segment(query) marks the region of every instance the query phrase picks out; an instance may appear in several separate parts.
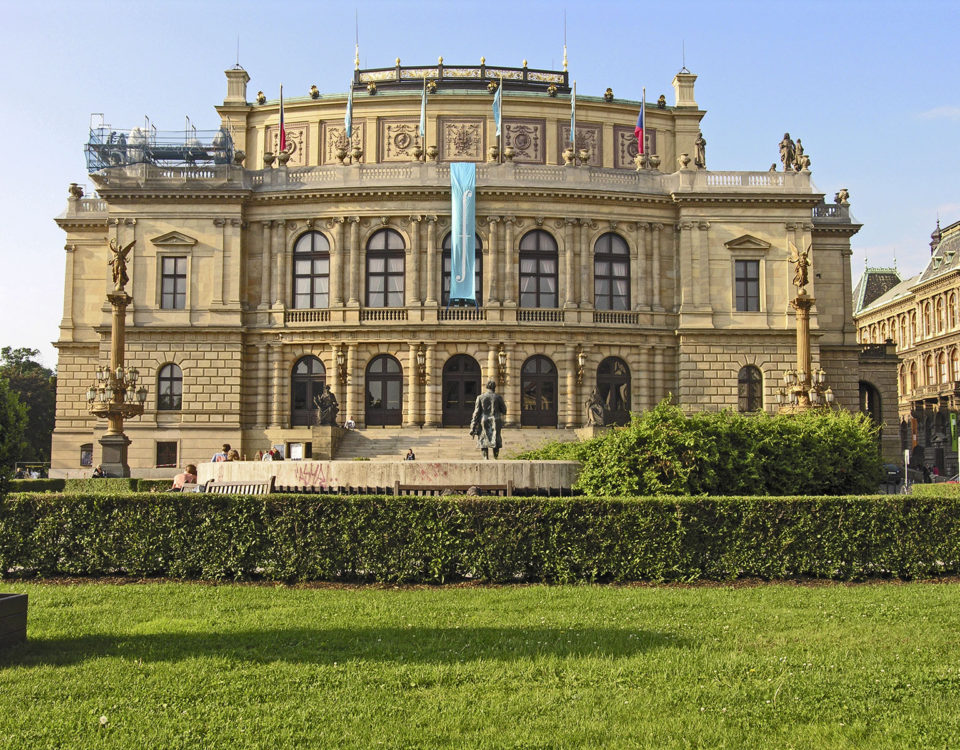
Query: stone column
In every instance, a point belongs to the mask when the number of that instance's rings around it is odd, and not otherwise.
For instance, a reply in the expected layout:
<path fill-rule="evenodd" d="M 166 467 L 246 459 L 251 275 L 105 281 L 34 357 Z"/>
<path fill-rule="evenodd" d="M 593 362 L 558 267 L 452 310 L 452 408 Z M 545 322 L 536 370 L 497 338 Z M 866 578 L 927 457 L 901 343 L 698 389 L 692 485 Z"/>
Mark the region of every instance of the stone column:
<path fill-rule="evenodd" d="M 272 282 L 272 307 L 277 308 L 282 308 L 284 304 L 283 296 L 284 288 L 284 270 L 286 235 L 286 220 L 273 221 L 274 229 L 273 233 L 272 256 L 274 263 L 274 272 Z"/>
<path fill-rule="evenodd" d="M 76 245 L 67 243 L 64 248 L 66 252 L 66 264 L 64 290 L 63 315 L 60 324 L 61 329 L 72 329 L 73 325 L 73 320 L 72 316 L 73 308 L 74 286 L 74 266 Z M 71 333 L 69 340 L 73 338 Z M 65 339 L 69 338 L 64 336 Z"/>
<path fill-rule="evenodd" d="M 518 254 L 515 246 L 514 235 L 516 216 L 505 216 L 503 220 L 505 225 L 505 237 L 503 249 L 504 269 L 504 305 L 508 307 L 517 307 Z"/>
<path fill-rule="evenodd" d="M 283 307 L 292 307 L 292 275 L 292 263 L 293 247 L 286 232 L 281 235 L 282 281 L 281 285 L 282 293 L 281 302 Z M 289 228 L 291 232 L 297 227 L 292 222 Z"/>
<path fill-rule="evenodd" d="M 572 344 L 567 344 L 565 348 L 567 369 L 565 406 L 566 416 L 564 424 L 567 429 L 571 429 L 577 427 L 579 423 L 576 417 L 576 405 L 578 401 L 577 396 L 578 389 L 576 380 L 577 360 L 577 348 Z"/>
<path fill-rule="evenodd" d="M 416 363 L 416 344 L 411 341 L 407 343 L 408 351 L 408 361 L 406 371 L 408 373 L 403 391 L 404 398 L 402 422 L 402 427 L 409 427 L 414 426 L 416 420 L 417 402 L 417 391 L 421 387 L 418 381 Z"/>
<path fill-rule="evenodd" d="M 664 364 L 663 345 L 656 344 L 652 347 L 653 351 L 653 369 L 652 373 L 653 387 L 653 404 L 658 403 L 664 396 L 664 375 L 663 368 Z"/>
<path fill-rule="evenodd" d="M 270 362 L 272 373 L 272 381 L 269 393 L 269 401 L 272 406 L 270 422 L 270 428 L 279 428 L 282 424 L 282 412 L 284 405 L 284 401 L 282 397 L 282 367 L 281 363 L 282 347 L 282 341 L 270 343 Z"/>
<path fill-rule="evenodd" d="M 261 309 L 268 308 L 272 302 L 270 298 L 271 281 L 272 245 L 272 220 L 261 221 L 262 230 L 261 249 L 260 307 Z"/>
<path fill-rule="evenodd" d="M 651 382 L 652 376 L 651 367 L 650 348 L 647 346 L 641 346 L 639 350 L 638 365 L 638 370 L 634 378 L 634 382 L 637 386 L 637 394 L 636 399 L 638 403 L 637 407 L 641 412 L 652 408 L 651 391 Z"/>
<path fill-rule="evenodd" d="M 427 223 L 426 266 L 427 280 L 426 278 L 425 306 L 434 307 L 438 306 L 438 285 L 439 281 L 437 267 L 437 252 L 436 238 L 437 216 L 426 216 Z"/>
<path fill-rule="evenodd" d="M 336 217 L 328 225 L 335 230 L 335 236 L 330 255 L 330 303 L 332 307 L 343 307 L 343 277 L 345 238 L 344 226 L 346 221 L 345 217 Z"/>
<path fill-rule="evenodd" d="M 351 216 L 346 220 L 350 222 L 349 267 L 349 298 L 347 304 L 348 307 L 360 307 L 359 295 L 361 271 L 360 266 L 359 227 L 360 218 L 356 216 Z"/>
<path fill-rule="evenodd" d="M 270 351 L 267 343 L 260 343 L 256 345 L 258 375 L 255 382 L 257 413 L 257 426 L 267 427 L 270 423 L 270 387 L 268 361 Z"/>
<path fill-rule="evenodd" d="M 594 278 L 593 249 L 590 243 L 590 233 L 597 227 L 596 223 L 588 219 L 581 219 L 581 238 L 579 250 L 580 259 L 579 294 L 579 308 L 594 308 Z"/>
<path fill-rule="evenodd" d="M 663 311 L 663 307 L 661 293 L 663 281 L 661 277 L 661 238 L 664 225 L 659 223 L 652 224 L 653 235 L 652 240 L 652 261 L 650 274 L 652 286 L 652 309 L 655 311 Z"/>
<path fill-rule="evenodd" d="M 486 381 L 491 379 L 497 382 L 497 390 L 502 394 L 503 384 L 499 382 L 498 369 L 497 347 L 493 346 L 488 350 L 486 371 L 481 383 L 481 390 L 485 390 Z"/>
<path fill-rule="evenodd" d="M 501 298 L 498 293 L 500 258 L 497 239 L 497 226 L 500 220 L 498 216 L 487 217 L 489 228 L 487 262 L 484 269 L 484 283 L 486 287 L 486 306 L 497 306 Z"/>
<path fill-rule="evenodd" d="M 696 247 L 694 265 L 694 286 L 697 308 L 712 309 L 710 294 L 709 257 L 709 238 L 708 231 L 710 226 L 708 222 L 700 222 L 695 225 L 700 231 L 696 233 Z"/>
<path fill-rule="evenodd" d="M 678 224 L 679 236 L 679 247 L 680 277 L 679 281 L 680 295 L 679 306 L 681 312 L 688 312 L 695 306 L 693 269 L 694 263 L 691 233 L 694 226 L 693 222 L 685 221 Z"/>
<path fill-rule="evenodd" d="M 577 308 L 577 277 L 575 269 L 575 263 L 574 238 L 577 219 L 567 218 L 557 224 L 562 224 L 564 231 L 564 279 L 561 287 L 564 292 L 563 308 Z"/>
<path fill-rule="evenodd" d="M 652 279 L 648 271 L 647 259 L 649 244 L 649 223 L 643 222 L 636 222 L 636 251 L 635 255 L 636 261 L 631 268 L 631 289 L 633 306 L 634 310 L 648 309 L 650 296 L 652 292 Z"/>
<path fill-rule="evenodd" d="M 520 364 L 514 362 L 515 350 L 512 343 L 504 342 L 504 347 L 506 355 L 506 383 L 497 388 L 502 389 L 507 409 L 505 425 L 511 427 L 519 427 L 521 420 L 521 396 L 520 391 L 521 381 Z"/>
<path fill-rule="evenodd" d="M 226 220 L 222 218 L 215 218 L 212 223 L 220 230 L 219 247 L 214 249 L 214 253 L 212 294 L 211 305 L 216 306 L 222 306 L 225 299 L 224 288 L 226 284 L 227 271 L 226 267 L 228 260 L 226 256 L 226 239 L 225 234 Z"/>
<path fill-rule="evenodd" d="M 437 369 L 435 361 L 436 353 L 436 346 L 429 342 L 426 346 L 425 363 L 427 385 L 425 389 L 425 412 L 424 427 L 436 427 L 440 425 L 440 420 L 438 409 L 440 404 L 442 384 L 437 374 Z"/>
<path fill-rule="evenodd" d="M 346 369 L 347 381 L 346 385 L 347 401 L 347 416 L 352 416 L 359 426 L 365 426 L 365 409 L 362 377 L 358 372 L 358 349 L 356 343 L 348 343 L 346 349 Z"/>
<path fill-rule="evenodd" d="M 243 282 L 242 263 L 242 232 L 246 225 L 239 219 L 235 218 L 229 221 L 229 229 L 225 233 L 226 248 L 225 253 L 228 258 L 228 266 L 225 270 L 225 277 L 227 281 L 224 288 L 224 300 L 237 309 L 240 304 L 240 289 Z"/>
<path fill-rule="evenodd" d="M 411 227 L 411 246 L 407 252 L 406 277 L 406 303 L 408 307 L 421 307 L 422 299 L 420 295 L 420 227 L 423 216 L 416 215 L 408 217 Z"/>

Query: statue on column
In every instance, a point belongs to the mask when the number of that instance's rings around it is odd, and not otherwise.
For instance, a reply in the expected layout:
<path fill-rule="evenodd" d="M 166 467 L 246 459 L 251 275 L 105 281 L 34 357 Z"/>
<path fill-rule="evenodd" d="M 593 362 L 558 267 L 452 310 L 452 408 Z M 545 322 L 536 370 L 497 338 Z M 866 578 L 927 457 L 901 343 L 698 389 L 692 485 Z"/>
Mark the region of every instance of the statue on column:
<path fill-rule="evenodd" d="M 336 425 L 339 406 L 336 397 L 332 392 L 328 383 L 321 394 L 315 397 L 314 402 L 317 409 L 317 424 L 322 425 Z"/>
<path fill-rule="evenodd" d="M 809 253 L 811 249 L 810 245 L 803 251 L 798 250 L 796 246 L 790 243 L 792 250 L 792 254 L 790 258 L 790 262 L 796 264 L 796 268 L 793 285 L 797 287 L 801 294 L 805 293 L 805 287 L 808 283 Z"/>
<path fill-rule="evenodd" d="M 485 459 L 489 459 L 489 450 L 492 449 L 494 458 L 498 458 L 499 451 L 502 446 L 502 439 L 501 435 L 506 409 L 504 398 L 495 392 L 496 382 L 491 378 L 486 385 L 486 391 L 477 397 L 471 424 L 470 436 L 477 438 L 478 445 Z"/>
<path fill-rule="evenodd" d="M 127 265 L 127 258 L 136 241 L 132 241 L 126 246 L 121 248 L 116 239 L 111 239 L 109 243 L 109 247 L 113 254 L 113 257 L 109 263 L 113 270 L 113 279 L 116 290 L 121 291 L 130 280 L 126 271 Z"/>
<path fill-rule="evenodd" d="M 796 151 L 794 142 L 790 137 L 789 133 L 785 133 L 779 145 L 780 155 L 781 161 L 784 166 L 784 171 L 788 172 L 793 169 L 793 165 L 796 160 Z"/>

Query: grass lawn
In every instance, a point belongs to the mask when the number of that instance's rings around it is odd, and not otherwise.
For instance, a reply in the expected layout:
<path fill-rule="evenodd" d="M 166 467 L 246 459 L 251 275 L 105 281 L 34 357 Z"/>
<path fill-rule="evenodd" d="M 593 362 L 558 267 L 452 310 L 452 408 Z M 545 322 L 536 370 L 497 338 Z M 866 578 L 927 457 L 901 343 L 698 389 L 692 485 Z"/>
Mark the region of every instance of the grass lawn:
<path fill-rule="evenodd" d="M 30 594 L 27 647 L 0 650 L 0 748 L 378 748 L 925 748 L 960 747 L 960 583 L 801 586 L 785 584 L 738 587 L 677 587 L 547 586 L 416 588 L 301 588 L 163 583 L 59 585 L 3 582 L 0 591 Z"/>

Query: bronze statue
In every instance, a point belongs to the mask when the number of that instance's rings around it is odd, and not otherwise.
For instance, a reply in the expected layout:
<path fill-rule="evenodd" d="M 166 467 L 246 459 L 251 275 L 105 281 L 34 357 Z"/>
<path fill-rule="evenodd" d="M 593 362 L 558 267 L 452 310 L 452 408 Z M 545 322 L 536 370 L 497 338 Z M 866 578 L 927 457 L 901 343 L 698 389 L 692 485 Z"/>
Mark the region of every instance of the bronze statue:
<path fill-rule="evenodd" d="M 483 454 L 484 459 L 489 459 L 489 449 L 493 449 L 494 459 L 498 458 L 499 451 L 502 446 L 501 434 L 506 408 L 504 400 L 499 394 L 495 393 L 496 382 L 490 378 L 486 385 L 487 390 L 476 399 L 471 425 L 470 435 L 477 437 L 478 446 Z"/>
<path fill-rule="evenodd" d="M 121 248 L 116 239 L 111 239 L 109 243 L 110 249 L 114 255 L 109 264 L 113 269 L 113 280 L 115 284 L 115 290 L 122 291 L 129 280 L 126 270 L 127 264 L 127 258 L 136 241 L 132 241 L 125 247 Z"/>
<path fill-rule="evenodd" d="M 695 155 L 695 164 L 698 168 L 705 169 L 705 152 L 706 142 L 703 136 L 702 132 L 698 132 L 697 138 L 695 142 L 695 146 L 696 150 Z"/>
<path fill-rule="evenodd" d="M 796 154 L 795 145 L 793 141 L 790 137 L 789 133 L 785 133 L 783 138 L 779 145 L 781 160 L 784 166 L 784 171 L 790 172 L 796 159 Z"/>
<path fill-rule="evenodd" d="M 790 258 L 790 262 L 796 264 L 796 269 L 793 283 L 803 294 L 804 288 L 808 282 L 808 270 L 810 265 L 808 256 L 811 249 L 810 245 L 803 251 L 798 250 L 791 242 L 790 244 L 793 252 Z"/>
<path fill-rule="evenodd" d="M 320 395 L 315 397 L 314 402 L 317 409 L 317 424 L 322 425 L 336 425 L 339 408 L 338 402 L 329 385 L 324 385 L 324 390 Z"/>
<path fill-rule="evenodd" d="M 606 410 L 597 388 L 595 387 L 592 391 L 589 398 L 585 403 L 586 408 L 587 426 L 604 426 L 606 419 Z"/>

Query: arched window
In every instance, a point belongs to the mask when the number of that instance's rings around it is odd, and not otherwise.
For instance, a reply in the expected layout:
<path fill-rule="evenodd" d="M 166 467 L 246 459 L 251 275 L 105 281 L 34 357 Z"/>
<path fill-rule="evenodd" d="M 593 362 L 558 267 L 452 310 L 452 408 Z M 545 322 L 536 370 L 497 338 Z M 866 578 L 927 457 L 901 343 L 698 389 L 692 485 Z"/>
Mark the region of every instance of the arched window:
<path fill-rule="evenodd" d="M 956 328 L 957 324 L 957 296 L 955 293 L 951 293 L 948 302 L 948 324 L 950 329 Z"/>
<path fill-rule="evenodd" d="M 936 299 L 936 322 L 937 332 L 940 333 L 944 330 L 945 322 L 945 318 L 944 303 L 942 297 Z"/>
<path fill-rule="evenodd" d="M 916 362 L 912 362 L 910 366 L 910 391 L 916 391 L 918 384 L 918 370 Z"/>
<path fill-rule="evenodd" d="M 628 310 L 630 306 L 629 289 L 630 281 L 629 249 L 625 240 L 615 233 L 609 232 L 602 235 L 595 244 L 594 271 L 594 307 L 600 310 Z"/>
<path fill-rule="evenodd" d="M 928 355 L 925 360 L 926 385 L 932 385 L 936 383 L 936 375 L 934 367 L 934 360 L 932 355 Z"/>
<path fill-rule="evenodd" d="M 558 415 L 557 393 L 558 385 L 558 373 L 555 365 L 547 356 L 535 355 L 525 361 L 521 368 L 521 426 L 537 426 L 556 427 Z"/>
<path fill-rule="evenodd" d="M 395 230 L 387 228 L 376 231 L 369 239 L 367 245 L 367 285 L 366 306 L 371 307 L 404 307 L 404 256 L 405 244 L 401 235 Z"/>
<path fill-rule="evenodd" d="M 888 337 L 887 332 L 886 322 L 882 322 L 880 326 L 880 337 L 877 343 L 885 343 Z"/>
<path fill-rule="evenodd" d="M 749 365 L 740 369 L 738 376 L 738 411 L 744 413 L 760 411 L 763 407 L 762 378 L 762 373 L 757 367 Z"/>
<path fill-rule="evenodd" d="M 917 327 L 916 312 L 911 310 L 909 321 L 909 342 L 910 346 L 915 345 L 917 332 Z"/>
<path fill-rule="evenodd" d="M 295 242 L 293 253 L 293 284 L 294 294 L 293 307 L 298 309 L 327 308 L 329 303 L 330 246 L 326 237 L 318 232 L 312 231 L 304 234 Z"/>
<path fill-rule="evenodd" d="M 909 345 L 908 340 L 907 333 L 906 316 L 900 318 L 900 331 L 899 344 L 901 348 L 905 348 Z"/>
<path fill-rule="evenodd" d="M 85 467 L 89 467 L 93 465 L 93 443 L 86 443 L 81 445 L 80 450 L 80 466 Z"/>
<path fill-rule="evenodd" d="M 527 233 L 521 240 L 519 248 L 520 278 L 520 308 L 558 308 L 557 276 L 558 272 L 558 248 L 555 240 L 547 231 L 535 230 Z"/>
<path fill-rule="evenodd" d="M 947 357 L 945 353 L 941 353 L 938 358 L 939 382 L 944 383 L 948 382 L 949 377 L 948 372 Z"/>
<path fill-rule="evenodd" d="M 371 360 L 366 371 L 366 379 L 367 401 L 365 415 L 366 426 L 400 425 L 402 420 L 402 388 L 403 374 L 401 366 L 395 358 L 389 355 L 378 355 Z"/>
<path fill-rule="evenodd" d="M 899 395 L 904 396 L 907 391 L 907 379 L 906 370 L 905 366 L 901 365 L 899 369 L 898 377 L 899 391 Z"/>
<path fill-rule="evenodd" d="M 182 372 L 180 367 L 175 364 L 167 364 L 160 368 L 158 373 L 157 396 L 157 407 L 158 411 L 177 410 L 182 409 Z"/>
<path fill-rule="evenodd" d="M 294 366 L 291 377 L 291 426 L 309 426 L 314 424 L 316 420 L 316 412 L 315 399 L 324 391 L 325 377 L 325 368 L 323 364 L 317 357 L 311 355 L 300 358 Z"/>
<path fill-rule="evenodd" d="M 960 350 L 954 348 L 951 355 L 951 361 L 952 381 L 960 381 Z"/>
<path fill-rule="evenodd" d="M 931 306 L 930 302 L 926 302 L 923 307 L 923 333 L 924 337 L 930 336 L 932 331 L 931 313 Z"/>
<path fill-rule="evenodd" d="M 601 362 L 597 370 L 597 387 L 601 402 L 604 407 L 604 424 L 626 425 L 630 419 L 631 390 L 630 385 L 630 371 L 627 365 L 622 359 L 615 357 L 608 357 Z"/>
<path fill-rule="evenodd" d="M 445 236 L 442 245 L 442 305 L 446 306 L 449 301 L 449 297 L 451 281 L 452 249 L 451 233 Z M 478 306 L 482 304 L 482 242 L 480 236 L 475 234 L 475 254 L 474 269 L 475 299 Z"/>

